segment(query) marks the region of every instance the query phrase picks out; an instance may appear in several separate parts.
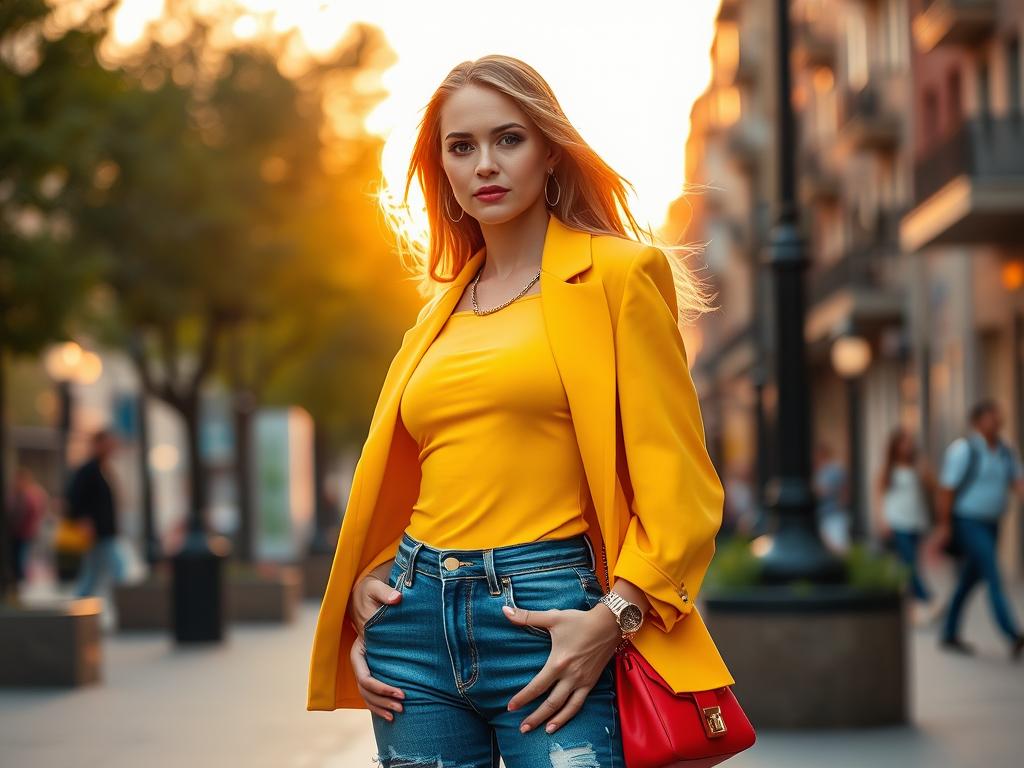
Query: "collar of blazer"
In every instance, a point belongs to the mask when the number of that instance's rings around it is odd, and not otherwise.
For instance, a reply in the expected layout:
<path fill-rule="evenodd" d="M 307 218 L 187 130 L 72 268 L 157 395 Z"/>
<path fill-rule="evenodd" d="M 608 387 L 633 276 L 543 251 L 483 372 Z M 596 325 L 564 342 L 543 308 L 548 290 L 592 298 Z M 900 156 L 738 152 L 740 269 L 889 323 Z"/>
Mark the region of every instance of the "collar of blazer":
<path fill-rule="evenodd" d="M 603 536 L 616 543 L 621 538 L 615 511 L 615 364 L 613 331 L 603 284 L 598 280 L 576 279 L 592 266 L 592 235 L 568 228 L 551 215 L 545 239 L 542 258 L 541 301 L 551 349 L 566 392 L 583 461 Z M 463 291 L 483 261 L 483 250 L 474 255 L 452 283 L 407 335 L 387 374 L 360 463 L 364 474 L 358 483 L 357 513 L 374 510 L 399 414 L 400 402 L 406 386 L 419 361 L 446 322 Z"/>

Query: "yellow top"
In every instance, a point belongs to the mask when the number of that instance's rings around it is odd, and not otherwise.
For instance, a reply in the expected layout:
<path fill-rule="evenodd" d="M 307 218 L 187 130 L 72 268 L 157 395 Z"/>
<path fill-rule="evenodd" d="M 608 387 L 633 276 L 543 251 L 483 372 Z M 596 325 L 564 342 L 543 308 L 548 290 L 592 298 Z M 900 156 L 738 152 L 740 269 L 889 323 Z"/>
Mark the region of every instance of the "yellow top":
<path fill-rule="evenodd" d="M 500 311 L 480 317 L 469 311 L 453 313 L 424 355 L 409 380 L 400 405 L 401 418 L 418 447 L 422 478 L 407 531 L 410 536 L 438 549 L 482 549 L 572 536 L 588 530 L 583 518 L 590 496 L 567 399 L 547 338 L 539 293 L 519 299 Z"/>

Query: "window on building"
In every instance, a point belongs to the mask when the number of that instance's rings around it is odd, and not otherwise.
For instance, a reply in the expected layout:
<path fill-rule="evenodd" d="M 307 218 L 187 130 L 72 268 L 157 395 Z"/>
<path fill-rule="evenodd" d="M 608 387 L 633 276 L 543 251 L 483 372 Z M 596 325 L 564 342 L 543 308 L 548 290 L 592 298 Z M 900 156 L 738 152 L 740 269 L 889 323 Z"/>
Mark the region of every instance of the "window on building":
<path fill-rule="evenodd" d="M 904 7 L 904 0 L 887 0 L 885 7 L 884 29 L 887 59 L 887 63 L 891 71 L 901 71 L 905 66 L 905 56 L 907 48 L 907 40 L 906 15 Z"/>
<path fill-rule="evenodd" d="M 1006 51 L 1008 95 L 1009 110 L 1012 115 L 1019 116 L 1022 111 L 1022 100 L 1024 96 L 1022 89 L 1021 57 L 1020 50 L 1020 39 L 1015 37 L 1007 42 Z"/>
<path fill-rule="evenodd" d="M 990 74 L 989 67 L 987 62 L 979 62 L 977 69 L 977 78 L 978 98 L 977 100 L 979 117 L 984 118 L 988 117 L 991 111 L 990 104 Z"/>
<path fill-rule="evenodd" d="M 847 71 L 847 81 L 852 90 L 859 91 L 867 85 L 869 75 L 866 22 L 863 7 L 856 5 L 848 6 L 845 25 L 846 35 Z"/>
<path fill-rule="evenodd" d="M 935 144 L 939 133 L 939 102 L 938 95 L 934 89 L 929 87 L 924 90 L 922 106 L 922 130 L 925 147 L 930 147 Z"/>
<path fill-rule="evenodd" d="M 962 124 L 963 116 L 961 74 L 959 68 L 949 70 L 946 80 L 947 100 L 947 114 L 950 131 L 954 131 Z"/>

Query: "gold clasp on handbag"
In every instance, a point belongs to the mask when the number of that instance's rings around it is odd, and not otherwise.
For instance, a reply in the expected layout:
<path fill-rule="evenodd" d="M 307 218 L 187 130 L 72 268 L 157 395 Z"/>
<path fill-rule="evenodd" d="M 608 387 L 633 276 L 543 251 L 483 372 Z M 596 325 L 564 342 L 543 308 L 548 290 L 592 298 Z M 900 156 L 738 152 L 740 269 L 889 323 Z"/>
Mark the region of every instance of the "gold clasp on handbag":
<path fill-rule="evenodd" d="M 708 738 L 720 737 L 726 733 L 727 729 L 726 725 L 722 716 L 720 707 L 715 706 L 702 709 L 703 720 Z"/>

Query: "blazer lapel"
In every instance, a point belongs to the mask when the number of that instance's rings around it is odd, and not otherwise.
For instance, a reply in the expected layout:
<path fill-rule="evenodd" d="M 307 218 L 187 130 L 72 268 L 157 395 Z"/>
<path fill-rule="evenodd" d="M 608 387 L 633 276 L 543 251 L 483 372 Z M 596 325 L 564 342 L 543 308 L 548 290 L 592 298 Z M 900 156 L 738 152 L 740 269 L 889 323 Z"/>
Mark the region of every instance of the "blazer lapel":
<path fill-rule="evenodd" d="M 592 266 L 591 234 L 570 229 L 552 216 L 549 223 L 543 251 L 541 285 L 542 304 L 550 346 L 566 392 L 580 451 L 603 536 L 613 542 L 619 539 L 618 518 L 615 512 L 615 358 L 612 326 L 603 284 L 597 280 L 584 281 L 578 277 Z"/>

